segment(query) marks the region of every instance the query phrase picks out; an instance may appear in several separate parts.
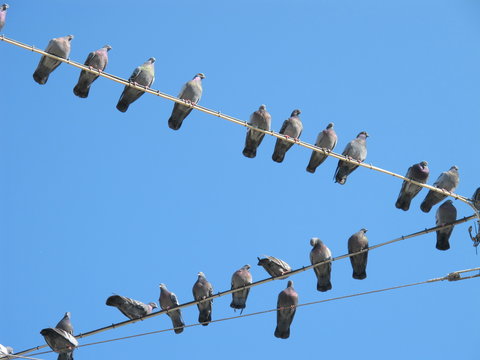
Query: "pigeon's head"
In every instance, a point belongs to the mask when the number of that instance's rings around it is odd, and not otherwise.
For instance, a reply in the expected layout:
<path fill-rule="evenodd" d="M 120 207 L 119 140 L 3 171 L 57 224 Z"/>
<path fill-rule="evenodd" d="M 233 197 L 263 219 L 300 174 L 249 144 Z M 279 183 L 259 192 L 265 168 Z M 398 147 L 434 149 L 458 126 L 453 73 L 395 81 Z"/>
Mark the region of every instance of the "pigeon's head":
<path fill-rule="evenodd" d="M 71 313 L 70 312 L 66 312 L 64 316 L 66 318 L 70 318 L 71 317 Z"/>
<path fill-rule="evenodd" d="M 266 109 L 266 105 L 262 104 L 261 106 L 260 104 L 259 110 L 261 110 L 265 111 Z"/>
<path fill-rule="evenodd" d="M 299 109 L 295 109 L 291 114 L 292 118 L 293 116 L 297 116 L 301 114 L 301 111 Z"/>
<path fill-rule="evenodd" d="M 363 229 L 359 230 L 365 234 L 368 230 L 369 229 L 361 228 Z"/>
<path fill-rule="evenodd" d="M 106 46 L 105 44 L 103 48 L 107 50 L 105 51 L 109 51 L 113 48 L 111 46 L 107 44 Z"/>
<path fill-rule="evenodd" d="M 252 267 L 248 264 L 247 264 L 243 266 L 243 269 L 248 270 Z"/>
<path fill-rule="evenodd" d="M 201 277 L 205 278 L 205 274 L 202 272 L 198 272 L 198 274 L 197 274 L 199 278 Z"/>
<path fill-rule="evenodd" d="M 287 284 L 287 287 L 293 287 L 293 283 L 294 284 L 292 280 L 289 280 Z"/>
<path fill-rule="evenodd" d="M 458 167 L 455 165 L 451 167 L 450 170 L 458 171 Z"/>
<path fill-rule="evenodd" d="M 5 10 L 9 8 L 9 5 L 5 3 L 5 5 L 4 3 L 1 7 L 2 10 Z"/>
<path fill-rule="evenodd" d="M 422 168 L 424 168 L 428 166 L 428 162 L 427 161 L 423 161 L 419 163 Z"/>
<path fill-rule="evenodd" d="M 207 77 L 202 73 L 197 73 L 194 78 L 196 77 L 200 77 L 198 78 L 203 79 Z"/>
<path fill-rule="evenodd" d="M 319 238 L 311 238 L 310 240 L 310 244 L 313 248 L 314 247 L 318 244 L 322 242 L 321 241 Z"/>
<path fill-rule="evenodd" d="M 66 40 L 70 42 L 72 39 L 73 41 L 74 36 L 72 35 L 68 35 L 64 38 L 66 38 Z"/>
<path fill-rule="evenodd" d="M 361 138 L 360 137 L 367 139 L 365 138 L 369 137 L 369 134 L 365 131 L 360 132 L 357 136 L 357 138 Z"/>
<path fill-rule="evenodd" d="M 334 127 L 334 123 L 332 122 L 331 122 L 327 125 L 327 129 L 330 129 Z"/>
<path fill-rule="evenodd" d="M 161 289 L 162 290 L 166 290 L 166 285 L 162 283 L 159 285 L 160 290 Z"/>
<path fill-rule="evenodd" d="M 13 354 L 13 348 L 9 346 L 6 346 L 7 354 Z"/>
<path fill-rule="evenodd" d="M 147 305 L 150 305 L 152 309 L 152 310 L 157 308 L 157 306 L 155 302 L 151 302 Z"/>
<path fill-rule="evenodd" d="M 153 57 L 152 57 L 150 58 L 149 58 L 147 62 L 151 63 L 152 64 L 157 60 Z"/>

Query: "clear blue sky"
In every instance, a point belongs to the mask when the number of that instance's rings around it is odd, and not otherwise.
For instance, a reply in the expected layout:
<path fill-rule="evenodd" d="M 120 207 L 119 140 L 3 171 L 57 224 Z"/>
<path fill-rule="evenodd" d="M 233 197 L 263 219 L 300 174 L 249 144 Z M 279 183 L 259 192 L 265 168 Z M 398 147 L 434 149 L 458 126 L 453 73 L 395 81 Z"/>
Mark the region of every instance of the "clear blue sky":
<path fill-rule="evenodd" d="M 294 146 L 280 165 L 271 160 L 274 138 L 266 137 L 254 160 L 242 156 L 246 129 L 194 110 L 177 133 L 166 127 L 173 103 L 145 94 L 124 114 L 114 109 L 123 87 L 105 79 L 96 80 L 87 99 L 76 98 L 72 91 L 80 71 L 63 63 L 42 87 L 31 78 L 41 56 L 2 42 L 0 48 L 2 68 L 0 134 L 0 227 L 2 263 L 0 342 L 18 351 L 45 343 L 39 330 L 55 325 L 67 310 L 71 312 L 76 334 L 125 320 L 118 310 L 105 306 L 105 299 L 114 292 L 143 301 L 158 301 L 159 283 L 165 283 L 183 303 L 192 299 L 191 289 L 198 271 L 203 271 L 218 292 L 229 288 L 232 273 L 245 264 L 251 264 L 254 281 L 268 276 L 256 263 L 256 257 L 265 254 L 279 257 L 295 268 L 309 264 L 310 237 L 320 237 L 337 257 L 347 252 L 347 237 L 366 226 L 371 245 L 435 225 L 435 208 L 427 215 L 418 208 L 427 191 L 422 190 L 407 213 L 393 207 L 401 185 L 400 180 L 360 168 L 342 186 L 332 182 L 337 160 L 329 159 L 312 175 L 305 171 L 311 152 Z M 110 43 L 108 72 L 127 78 L 135 67 L 153 56 L 157 58 L 155 88 L 174 95 L 196 72 L 206 73 L 202 105 L 246 120 L 263 102 L 272 115 L 272 127 L 277 131 L 294 108 L 302 109 L 303 140 L 313 142 L 320 130 L 333 120 L 339 137 L 338 152 L 363 129 L 369 133 L 367 162 L 404 174 L 410 165 L 427 159 L 431 170 L 430 184 L 453 164 L 460 168 L 459 194 L 471 196 L 478 185 L 478 135 L 480 131 L 480 3 L 475 0 L 376 0 L 198 2 L 116 1 L 11 1 L 4 35 L 44 49 L 50 38 L 73 34 L 71 58 L 82 63 L 89 52 Z M 123 359 L 157 357 L 173 359 L 200 357 L 240 359 L 264 357 L 291 357 L 398 359 L 478 359 L 479 289 L 478 279 L 454 283 L 441 283 L 299 308 L 288 341 L 274 338 L 275 313 L 187 329 L 178 336 L 172 332 L 77 349 L 75 360 L 110 358 Z M 313 270 L 293 277 L 301 303 L 439 277 L 456 270 L 480 265 L 464 223 L 453 230 L 450 251 L 436 251 L 434 233 L 370 252 L 367 280 L 352 280 L 350 263 L 345 260 L 333 263 L 333 291 L 317 293 Z M 277 281 L 252 289 L 245 313 L 273 308 L 287 281 Z M 162 316 L 79 341 L 84 343 L 171 327 L 168 317 Z M 236 314 L 229 306 L 230 296 L 214 301 L 213 319 Z M 197 322 L 197 308 L 183 310 L 186 323 Z M 472 214 L 471 208 L 455 200 L 459 218 Z M 56 354 L 43 354 L 41 359 L 56 359 Z"/>

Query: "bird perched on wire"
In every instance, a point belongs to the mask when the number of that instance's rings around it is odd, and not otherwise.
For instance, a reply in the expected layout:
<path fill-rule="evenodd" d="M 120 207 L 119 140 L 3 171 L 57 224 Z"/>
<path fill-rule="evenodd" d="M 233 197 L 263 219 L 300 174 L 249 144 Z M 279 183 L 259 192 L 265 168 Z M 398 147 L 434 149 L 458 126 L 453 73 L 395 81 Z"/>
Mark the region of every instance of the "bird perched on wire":
<path fill-rule="evenodd" d="M 278 338 L 285 339 L 289 338 L 290 334 L 290 327 L 296 312 L 296 307 L 298 304 L 298 295 L 293 286 L 293 280 L 288 280 L 287 288 L 280 292 L 278 296 L 277 303 L 277 325 L 274 334 L 274 336 Z"/>
<path fill-rule="evenodd" d="M 330 249 L 318 238 L 312 238 L 310 241 L 311 246 L 313 247 L 310 253 L 310 261 L 312 265 L 322 262 L 326 260 L 332 259 L 332 255 Z M 321 292 L 325 292 L 332 289 L 332 285 L 330 280 L 331 276 L 332 263 L 330 262 L 318 266 L 313 269 L 316 275 L 317 279 L 317 290 Z"/>
<path fill-rule="evenodd" d="M 252 276 L 249 270 L 251 266 L 247 264 L 238 270 L 234 272 L 232 276 L 231 283 L 231 290 L 241 288 L 252 283 Z M 249 294 L 250 288 L 247 288 L 242 290 L 232 293 L 232 301 L 230 307 L 237 309 L 241 309 L 241 314 L 246 306 L 246 302 Z"/>
<path fill-rule="evenodd" d="M 203 90 L 202 85 L 202 80 L 206 76 L 202 73 L 197 73 L 193 79 L 184 84 L 177 98 L 184 100 L 189 104 L 198 104 L 201 98 Z M 179 130 L 185 118 L 189 115 L 193 108 L 191 106 L 185 105 L 179 103 L 175 103 L 173 108 L 172 113 L 168 121 L 168 125 L 171 129 L 175 130 Z"/>
<path fill-rule="evenodd" d="M 367 277 L 366 271 L 368 256 L 368 251 L 357 255 L 351 256 L 350 259 L 353 270 L 352 278 L 361 280 Z M 356 233 L 351 236 L 348 240 L 348 250 L 349 254 L 350 254 L 364 250 L 369 248 L 368 239 L 365 234 L 368 230 L 363 228 Z"/>
<path fill-rule="evenodd" d="M 136 68 L 128 79 L 129 83 L 147 88 L 151 87 L 154 81 L 155 77 L 155 67 L 154 69 L 155 58 L 151 57 L 144 63 Z M 116 108 L 122 112 L 126 112 L 129 106 L 144 94 L 145 92 L 141 90 L 135 89 L 128 85 L 126 85 L 117 104 Z"/>
<path fill-rule="evenodd" d="M 452 200 L 448 200 L 438 207 L 436 214 L 436 226 L 442 226 L 455 221 L 457 216 L 457 210 L 453 204 Z M 436 231 L 436 239 L 437 237 L 436 245 L 437 250 L 448 250 L 450 247 L 449 240 L 451 235 L 453 231 L 454 225 Z"/>
<path fill-rule="evenodd" d="M 2 30 L 5 24 L 6 20 L 7 10 L 9 7 L 9 5 L 5 3 L 0 6 L 0 31 Z"/>
<path fill-rule="evenodd" d="M 53 351 L 59 353 L 58 360 L 73 360 L 73 354 L 74 348 L 79 345 L 77 340 L 73 335 L 73 327 L 70 320 L 70 314 L 71 313 L 67 312 L 59 323 L 57 324 L 55 328 L 46 328 L 41 330 L 40 334 L 44 336 L 45 340 L 50 347 Z"/>
<path fill-rule="evenodd" d="M 108 63 L 108 51 L 112 48 L 109 44 L 102 47 L 102 48 L 92 52 L 90 52 L 84 64 L 93 70 L 97 70 L 100 72 L 104 71 Z M 82 98 L 87 98 L 89 93 L 90 87 L 95 80 L 99 77 L 99 75 L 82 70 L 80 74 L 79 79 L 76 85 L 73 90 L 74 94 Z"/>
<path fill-rule="evenodd" d="M 422 187 L 404 180 L 397 200 L 395 206 L 399 209 L 406 211 L 409 209 L 412 200 L 420 191 Z M 425 184 L 429 177 L 429 171 L 428 164 L 425 160 L 421 162 L 413 165 L 409 168 L 405 177 L 416 181 L 420 183 Z"/>
<path fill-rule="evenodd" d="M 118 295 L 113 295 L 106 299 L 106 305 L 115 307 L 127 317 L 130 319 L 136 319 L 141 318 L 151 313 L 152 313 L 153 309 L 157 309 L 157 305 L 153 302 L 146 304 L 136 300 Z"/>
<path fill-rule="evenodd" d="M 33 75 L 34 80 L 38 83 L 43 85 L 47 83 L 49 76 L 61 63 L 62 61 L 51 58 L 47 56 L 43 55 L 40 60 L 38 65 Z M 71 49 L 71 42 L 74 37 L 73 35 L 68 35 L 63 37 L 53 38 L 48 44 L 45 50 L 45 52 L 56 56 L 61 58 L 68 59 Z"/>
<path fill-rule="evenodd" d="M 290 118 L 284 121 L 279 133 L 291 138 L 295 139 L 299 139 L 303 130 L 303 125 L 301 120 L 299 116 L 302 112 L 296 108 L 291 114 Z M 276 162 L 281 163 L 284 159 L 286 153 L 293 145 L 293 143 L 277 138 L 273 154 L 272 155 L 272 160 Z"/>
<path fill-rule="evenodd" d="M 454 165 L 447 172 L 442 172 L 433 185 L 433 186 L 438 188 L 443 189 L 449 192 L 453 192 L 459 184 L 459 178 L 458 167 Z M 422 211 L 428 213 L 432 207 L 447 197 L 448 196 L 435 191 L 430 190 L 421 204 L 420 207 Z"/>
<path fill-rule="evenodd" d="M 289 277 L 287 276 L 283 276 L 282 275 L 288 274 L 292 270 L 289 264 L 279 259 L 272 256 L 264 256 L 266 257 L 261 259 L 257 256 L 258 261 L 258 265 L 263 267 L 271 277 L 276 277 L 282 276 L 279 280 L 280 279 L 284 279 Z"/>
<path fill-rule="evenodd" d="M 348 158 L 355 160 L 359 162 L 364 162 L 366 158 L 367 154 L 366 140 L 369 136 L 367 132 L 363 131 L 357 135 L 357 138 L 348 143 L 344 150 L 342 154 Z M 339 160 L 335 173 L 334 177 L 336 182 L 342 185 L 346 182 L 348 175 L 352 173 L 359 165 L 347 162 L 343 160 Z"/>
<path fill-rule="evenodd" d="M 192 289 L 194 299 L 197 301 L 203 300 L 213 295 L 213 287 L 210 282 L 206 279 L 204 272 L 199 272 L 197 280 L 194 285 Z M 197 304 L 199 312 L 199 316 L 198 320 L 203 326 L 207 326 L 212 319 L 212 306 L 213 300 L 209 300 Z"/>
<path fill-rule="evenodd" d="M 168 310 L 175 307 L 179 305 L 178 299 L 174 293 L 169 291 L 165 285 L 166 284 L 160 284 L 160 294 L 159 301 L 160 305 L 163 310 Z M 182 333 L 185 325 L 182 318 L 181 309 L 176 309 L 178 310 L 167 312 L 167 314 L 171 319 L 174 329 L 174 333 L 178 334 Z"/>
<path fill-rule="evenodd" d="M 255 130 L 248 127 L 245 141 L 245 145 L 242 153 L 245 157 L 252 158 L 256 156 L 257 149 L 260 145 L 265 135 L 264 133 Z M 271 116 L 267 110 L 266 111 L 266 106 L 262 104 L 257 111 L 251 114 L 248 124 L 263 130 L 269 131 L 271 126 Z"/>
<path fill-rule="evenodd" d="M 318 134 L 315 145 L 320 148 L 332 151 L 335 147 L 337 143 L 337 137 L 336 133 L 334 129 L 334 123 L 332 122 L 327 125 L 327 128 L 323 130 Z M 315 173 L 317 167 L 323 163 L 327 158 L 329 156 L 319 152 L 313 150 L 310 159 L 309 163 L 306 169 L 306 171 L 311 173 Z"/>

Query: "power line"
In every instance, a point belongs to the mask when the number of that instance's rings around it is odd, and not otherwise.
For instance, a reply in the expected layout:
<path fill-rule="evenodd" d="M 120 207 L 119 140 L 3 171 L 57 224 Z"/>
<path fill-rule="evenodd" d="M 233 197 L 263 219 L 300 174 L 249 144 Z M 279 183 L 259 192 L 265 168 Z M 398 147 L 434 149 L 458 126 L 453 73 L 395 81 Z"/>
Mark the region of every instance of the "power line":
<path fill-rule="evenodd" d="M 276 132 L 272 130 L 265 130 L 249 125 L 247 122 L 211 109 L 198 105 L 148 87 L 135 84 L 115 75 L 104 72 L 97 69 L 93 69 L 80 63 L 67 59 L 62 58 L 48 53 L 31 45 L 25 44 L 13 39 L 8 38 L 0 34 L 0 40 L 16 46 L 68 64 L 83 70 L 103 77 L 119 83 L 166 99 L 195 109 L 237 124 L 289 142 L 340 160 L 392 176 L 411 183 L 459 200 L 467 204 L 473 209 L 480 224 L 480 213 L 475 207 L 472 200 L 468 198 L 443 189 L 437 188 L 428 184 L 424 184 L 387 170 L 342 155 L 334 152 L 328 149 L 321 148 L 306 142 Z"/>
<path fill-rule="evenodd" d="M 451 282 L 471 279 L 480 277 L 480 273 L 462 277 L 461 274 L 477 271 L 480 271 L 480 267 L 456 271 L 450 273 L 445 276 L 431 279 L 423 281 L 384 288 L 346 295 L 295 305 L 298 308 L 328 302 L 336 301 L 361 296 L 394 290 L 443 281 L 447 281 Z M 177 328 L 169 328 L 165 329 L 137 334 L 100 341 L 84 344 L 76 347 L 79 348 L 128 339 L 162 333 L 175 330 Z M 273 309 L 265 310 L 252 313 L 222 318 L 210 321 L 208 323 L 213 323 L 222 322 L 235 319 L 255 316 L 276 311 L 284 308 L 275 308 Z M 183 326 L 183 328 L 193 327 L 202 325 L 202 323 L 194 323 Z M 33 354 L 34 355 L 39 355 L 52 352 L 51 350 Z"/>
<path fill-rule="evenodd" d="M 292 276 L 325 264 L 347 258 L 366 252 L 397 242 L 429 233 L 446 228 L 453 225 L 457 225 L 471 220 L 476 218 L 475 214 L 441 226 L 436 226 L 403 236 L 378 244 L 357 252 L 343 255 L 317 263 L 313 265 L 304 266 L 300 268 L 279 276 L 267 278 L 239 288 L 223 291 L 201 300 L 184 303 L 166 310 L 161 310 L 147 315 L 141 318 L 129 320 L 107 326 L 84 333 L 81 333 L 75 336 L 78 339 L 88 337 L 103 332 L 154 317 L 180 309 L 196 305 L 200 303 L 205 302 L 240 291 L 267 283 L 286 276 Z M 19 352 L 17 355 L 21 355 L 42 349 L 48 345 L 45 344 Z"/>

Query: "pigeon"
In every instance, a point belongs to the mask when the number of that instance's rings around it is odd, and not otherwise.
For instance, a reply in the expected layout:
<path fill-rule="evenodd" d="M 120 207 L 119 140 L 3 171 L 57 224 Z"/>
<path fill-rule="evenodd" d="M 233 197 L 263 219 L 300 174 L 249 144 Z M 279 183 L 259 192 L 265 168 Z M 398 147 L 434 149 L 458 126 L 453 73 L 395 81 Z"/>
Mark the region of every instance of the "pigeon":
<path fill-rule="evenodd" d="M 435 182 L 432 186 L 451 192 L 455 190 L 459 183 L 458 166 L 453 166 L 447 171 L 442 173 Z M 430 190 L 421 204 L 420 207 L 423 212 L 428 213 L 432 207 L 448 196 L 432 190 Z"/>
<path fill-rule="evenodd" d="M 265 256 L 265 258 L 260 259 L 258 256 L 257 259 L 259 260 L 257 265 L 262 266 L 267 272 L 270 276 L 275 277 L 279 277 L 287 273 L 291 272 L 291 267 L 285 262 L 277 258 L 270 256 Z M 288 278 L 288 276 L 284 276 L 279 279 L 284 279 Z"/>
<path fill-rule="evenodd" d="M 179 305 L 178 299 L 174 293 L 169 291 L 165 285 L 166 284 L 160 284 L 160 294 L 159 301 L 160 305 L 163 310 L 168 310 Z M 175 329 L 174 330 L 176 334 L 182 333 L 185 325 L 183 321 L 180 309 L 174 311 L 168 312 L 167 315 L 171 318 L 172 324 Z"/>
<path fill-rule="evenodd" d="M 155 58 L 151 57 L 144 63 L 136 68 L 131 75 L 128 80 L 131 83 L 142 86 L 146 87 L 150 87 L 154 82 L 155 74 L 154 66 Z M 144 94 L 144 91 L 138 90 L 127 85 L 126 85 L 117 104 L 116 108 L 122 112 L 126 112 L 129 106 Z"/>
<path fill-rule="evenodd" d="M 336 133 L 334 129 L 334 122 L 328 124 L 327 128 L 319 133 L 317 137 L 315 145 L 320 148 L 326 149 L 330 151 L 334 149 L 337 143 L 337 137 Z M 312 151 L 309 163 L 306 169 L 306 171 L 311 173 L 315 173 L 317 167 L 323 163 L 327 159 L 328 155 L 315 151 Z"/>
<path fill-rule="evenodd" d="M 1 344 L 0 345 L 0 360 L 6 360 L 11 358 L 6 355 L 13 354 L 13 348 L 9 346 L 5 346 Z"/>
<path fill-rule="evenodd" d="M 110 45 L 106 45 L 103 47 L 95 51 L 89 53 L 85 62 L 84 65 L 88 66 L 89 68 L 97 70 L 101 72 L 104 71 L 108 63 L 108 51 L 112 49 Z M 87 98 L 89 93 L 90 87 L 95 80 L 99 77 L 99 75 L 82 70 L 80 74 L 78 82 L 74 88 L 73 91 L 75 95 L 81 98 Z"/>
<path fill-rule="evenodd" d="M 303 125 L 298 115 L 302 113 L 300 110 L 296 109 L 291 114 L 290 118 L 284 121 L 279 133 L 295 139 L 301 138 L 300 137 L 303 129 Z M 286 153 L 293 145 L 293 143 L 277 138 L 273 154 L 272 155 L 272 160 L 276 162 L 281 163 L 284 159 Z"/>
<path fill-rule="evenodd" d="M 317 290 L 321 292 L 325 292 L 332 289 L 331 280 L 330 282 L 332 264 L 333 263 L 329 262 L 318 266 L 313 269 L 316 275 L 317 279 Z M 311 246 L 313 247 L 310 253 L 310 261 L 312 265 L 332 258 L 331 252 L 329 248 L 318 238 L 312 238 L 310 241 Z"/>
<path fill-rule="evenodd" d="M 33 75 L 34 80 L 39 84 L 43 85 L 47 83 L 49 76 L 61 63 L 61 61 L 45 56 L 42 56 L 36 69 Z M 72 35 L 67 35 L 67 36 L 55 38 L 49 42 L 45 51 L 46 52 L 61 58 L 68 59 L 71 49 L 71 40 L 75 37 Z"/>
<path fill-rule="evenodd" d="M 7 10 L 9 7 L 9 5 L 8 4 L 4 4 L 0 6 L 0 31 L 2 30 L 5 24 L 6 20 Z"/>
<path fill-rule="evenodd" d="M 413 198 L 418 194 L 422 187 L 414 184 L 404 180 L 397 200 L 395 204 L 396 207 L 405 211 L 409 210 L 410 204 Z M 409 168 L 405 177 L 414 180 L 423 184 L 427 182 L 429 175 L 429 171 L 428 164 L 425 160 L 421 162 L 413 165 Z"/>
<path fill-rule="evenodd" d="M 478 210 L 480 211 L 480 187 L 478 188 L 477 188 L 472 197 L 474 207 Z"/>
<path fill-rule="evenodd" d="M 452 222 L 456 220 L 457 215 L 457 211 L 451 200 L 447 200 L 437 209 L 436 216 L 436 225 L 441 226 Z M 449 227 L 436 231 L 437 238 L 436 245 L 437 250 L 447 250 L 450 248 L 449 239 L 453 230 L 454 225 Z"/>
<path fill-rule="evenodd" d="M 255 158 L 257 149 L 260 145 L 265 135 L 264 133 L 248 128 L 247 131 L 245 143 L 245 146 L 243 150 L 243 156 L 250 158 Z M 271 116 L 266 109 L 266 106 L 262 104 L 257 111 L 254 112 L 250 117 L 249 125 L 265 130 L 269 131 L 271 126 Z"/>
<path fill-rule="evenodd" d="M 365 252 L 351 257 L 350 258 L 351 263 L 353 270 L 352 278 L 361 280 L 367 277 L 366 273 L 366 269 L 368 257 L 368 252 Z M 368 248 L 368 240 L 365 234 L 367 231 L 367 229 L 362 229 L 351 236 L 348 240 L 348 250 L 349 254 L 357 252 Z"/>
<path fill-rule="evenodd" d="M 185 100 L 189 103 L 197 104 L 200 100 L 202 95 L 202 81 L 205 77 L 204 73 L 199 73 L 194 76 L 194 78 L 186 83 L 185 83 L 178 96 L 179 99 Z M 168 121 L 168 125 L 171 129 L 175 130 L 179 130 L 185 118 L 189 115 L 193 108 L 189 106 L 177 103 L 175 103 L 173 108 L 172 113 Z"/>
<path fill-rule="evenodd" d="M 252 276 L 249 270 L 251 266 L 247 264 L 238 270 L 234 272 L 232 276 L 231 285 L 231 289 L 237 289 L 243 287 L 252 283 Z M 246 306 L 246 303 L 250 288 L 248 288 L 232 293 L 232 301 L 230 307 L 237 309 L 241 309 L 241 314 Z"/>
<path fill-rule="evenodd" d="M 342 154 L 343 155 L 354 160 L 361 162 L 365 161 L 367 154 L 366 142 L 366 138 L 369 136 L 367 132 L 363 131 L 358 134 L 356 139 L 352 140 L 345 148 Z M 353 172 L 359 165 L 352 164 L 347 162 L 343 160 L 339 160 L 335 173 L 335 182 L 344 185 L 349 174 Z"/>
<path fill-rule="evenodd" d="M 151 313 L 158 306 L 153 302 L 148 303 L 150 304 L 145 304 L 139 301 L 129 298 L 118 295 L 111 295 L 106 301 L 106 305 L 116 307 L 123 314 L 130 319 L 136 319 L 141 318 Z"/>
<path fill-rule="evenodd" d="M 73 335 L 73 327 L 70 320 L 70 314 L 71 313 L 67 312 L 60 322 L 56 326 L 55 328 L 46 328 L 41 330 L 40 334 L 44 336 L 45 340 L 50 347 L 53 351 L 59 353 L 58 360 L 73 360 L 73 351 L 79 344 L 75 337 Z"/>
<path fill-rule="evenodd" d="M 287 288 L 280 292 L 278 296 L 277 305 L 277 325 L 274 334 L 274 336 L 278 338 L 285 339 L 289 338 L 290 334 L 290 326 L 293 320 L 296 311 L 296 307 L 298 304 L 298 295 L 293 286 L 293 281 L 289 279 L 288 283 Z"/>
<path fill-rule="evenodd" d="M 203 272 L 198 272 L 198 278 L 194 285 L 192 289 L 194 299 L 197 301 L 202 300 L 213 295 L 213 288 L 210 282 L 208 282 Z M 198 320 L 203 326 L 207 326 L 209 321 L 211 321 L 212 305 L 213 300 L 209 300 L 198 304 L 197 305 L 199 312 L 199 316 Z"/>

